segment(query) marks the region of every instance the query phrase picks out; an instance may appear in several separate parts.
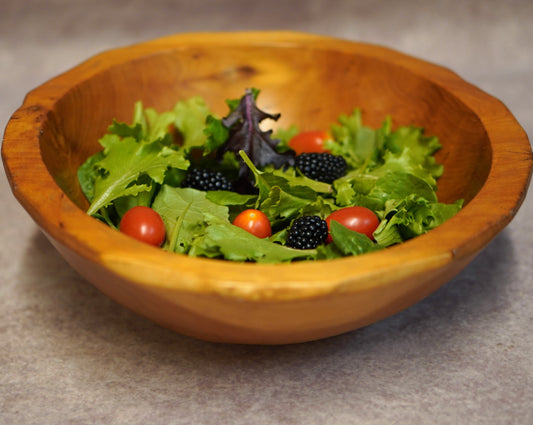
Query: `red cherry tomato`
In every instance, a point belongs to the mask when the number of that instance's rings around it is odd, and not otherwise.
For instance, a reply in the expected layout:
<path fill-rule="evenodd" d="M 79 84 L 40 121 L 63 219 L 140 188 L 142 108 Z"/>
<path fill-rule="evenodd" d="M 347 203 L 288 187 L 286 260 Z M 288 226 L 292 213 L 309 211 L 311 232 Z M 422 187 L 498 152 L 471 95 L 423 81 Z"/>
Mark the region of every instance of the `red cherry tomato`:
<path fill-rule="evenodd" d="M 317 153 L 330 152 L 324 148 L 324 142 L 331 139 L 331 137 L 326 131 L 320 130 L 314 130 L 312 131 L 305 131 L 298 134 L 290 139 L 288 143 L 289 147 L 294 150 L 297 155 L 304 153 Z"/>
<path fill-rule="evenodd" d="M 329 230 L 331 220 L 336 221 L 351 230 L 364 234 L 373 240 L 373 233 L 379 225 L 379 220 L 374 212 L 367 208 L 359 206 L 353 206 L 340 209 L 330 214 L 326 219 Z M 331 235 L 328 235 L 327 242 L 331 242 Z"/>
<path fill-rule="evenodd" d="M 128 210 L 122 217 L 119 227 L 120 231 L 142 242 L 155 246 L 161 246 L 165 239 L 165 227 L 162 219 L 158 213 L 149 207 L 141 206 L 137 206 Z"/>
<path fill-rule="evenodd" d="M 247 209 L 236 216 L 233 222 L 233 224 L 239 227 L 260 238 L 265 238 L 271 236 L 272 232 L 270 223 L 267 217 L 264 213 L 259 210 L 253 209 Z"/>

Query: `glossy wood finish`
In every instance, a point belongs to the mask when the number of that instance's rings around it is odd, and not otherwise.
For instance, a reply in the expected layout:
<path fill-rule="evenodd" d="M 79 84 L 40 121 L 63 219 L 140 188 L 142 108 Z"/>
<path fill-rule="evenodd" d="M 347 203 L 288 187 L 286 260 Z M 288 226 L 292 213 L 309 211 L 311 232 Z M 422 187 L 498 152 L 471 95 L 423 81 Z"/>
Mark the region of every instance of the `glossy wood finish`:
<path fill-rule="evenodd" d="M 424 298 L 460 271 L 515 216 L 528 188 L 532 163 L 531 147 L 524 131 L 501 102 L 469 84 L 449 70 L 382 47 L 305 34 L 286 32 L 258 32 L 254 33 L 182 34 L 102 53 L 30 92 L 7 126 L 2 151 L 5 168 L 16 197 L 64 257 L 78 272 L 115 300 L 162 325 L 191 336 L 212 341 L 265 344 L 291 343 L 326 337 L 352 330 L 389 316 Z M 388 113 L 396 124 L 418 124 L 439 137 L 443 145 L 437 159 L 445 165 L 445 175 L 439 182 L 439 199 L 448 202 L 463 197 L 466 207 L 455 217 L 428 234 L 384 251 L 335 261 L 278 265 L 240 264 L 171 254 L 143 245 L 107 227 L 83 213 L 87 206 L 75 178 L 76 168 L 100 147 L 97 142 L 113 118 L 129 122 L 136 99 L 159 110 L 172 107 L 177 100 L 200 94 L 220 114 L 226 113 L 225 99 L 239 97 L 247 86 L 260 88 L 259 107 L 269 112 L 281 112 L 280 127 L 296 122 L 302 129 L 326 127 L 340 114 L 362 107 L 365 123 L 377 127 Z"/>

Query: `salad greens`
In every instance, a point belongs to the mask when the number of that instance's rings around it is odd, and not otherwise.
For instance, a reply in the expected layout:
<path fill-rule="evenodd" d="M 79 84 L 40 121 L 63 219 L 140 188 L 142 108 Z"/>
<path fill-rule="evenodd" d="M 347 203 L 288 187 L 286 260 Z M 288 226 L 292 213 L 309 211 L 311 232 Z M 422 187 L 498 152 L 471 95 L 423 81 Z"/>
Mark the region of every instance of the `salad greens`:
<path fill-rule="evenodd" d="M 264 113 L 256 105 L 258 90 L 247 90 L 242 98 L 226 101 L 230 112 L 223 118 L 215 116 L 202 98 L 198 97 L 178 101 L 173 109 L 160 113 L 137 102 L 134 106 L 133 122 L 129 124 L 113 121 L 107 132 L 99 141 L 103 149 L 86 160 L 78 170 L 78 179 L 83 192 L 90 203 L 87 213 L 116 228 L 125 212 L 137 205 L 152 207 L 162 217 L 167 235 L 163 249 L 182 254 L 239 261 L 282 262 L 336 258 L 379 250 L 425 233 L 441 224 L 459 211 L 462 205 L 461 199 L 451 204 L 440 203 L 436 197 L 437 179 L 443 174 L 443 167 L 435 161 L 434 153 L 441 147 L 438 137 L 425 135 L 423 129 L 415 126 L 403 126 L 393 129 L 391 117 L 386 117 L 380 127 L 376 129 L 363 125 L 361 109 L 355 109 L 350 115 L 341 115 L 329 130 L 332 137 L 325 146 L 333 155 L 343 155 L 348 165 L 348 173 L 330 184 L 312 180 L 302 175 L 294 166 L 294 153 L 288 145 L 291 136 L 298 132 L 297 128 L 264 131 L 258 126 L 264 119 L 277 120 L 280 115 Z M 334 211 L 353 205 L 364 206 L 374 211 L 380 221 L 373 240 L 332 221 L 330 231 L 334 241 L 310 250 L 299 250 L 285 246 L 288 227 L 295 219 L 305 215 L 316 215 L 324 218 Z M 181 186 L 190 167 L 204 167 L 223 172 L 235 182 L 236 191 L 202 191 Z M 273 233 L 270 238 L 261 239 L 232 224 L 233 217 L 248 208 L 259 209 L 269 218 Z"/>

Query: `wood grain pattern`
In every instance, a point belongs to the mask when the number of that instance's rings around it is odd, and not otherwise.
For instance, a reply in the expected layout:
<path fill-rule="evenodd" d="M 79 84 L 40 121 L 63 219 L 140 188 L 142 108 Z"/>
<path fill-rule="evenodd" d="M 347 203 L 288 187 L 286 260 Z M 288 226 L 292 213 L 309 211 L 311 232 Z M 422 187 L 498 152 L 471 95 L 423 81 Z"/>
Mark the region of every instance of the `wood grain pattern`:
<path fill-rule="evenodd" d="M 165 326 L 191 336 L 214 341 L 271 344 L 298 342 L 330 336 L 372 323 L 397 312 L 422 299 L 460 271 L 513 217 L 522 203 L 531 177 L 532 156 L 530 144 L 524 131 L 501 102 L 469 84 L 449 70 L 382 47 L 305 34 L 286 32 L 258 32 L 254 33 L 182 34 L 102 53 L 30 92 L 7 126 L 1 155 L 15 196 L 71 265 L 103 292 L 133 310 Z M 283 113 L 277 125 L 298 124 L 302 129 L 327 127 L 340 113 L 350 113 L 356 106 L 363 109 L 365 123 L 377 127 L 389 113 L 397 124 L 415 124 L 438 136 L 444 146 L 436 158 L 445 165 L 445 175 L 439 182 L 439 199 L 446 202 L 464 198 L 467 206 L 455 217 L 428 234 L 382 252 L 328 262 L 282 265 L 241 264 L 186 257 L 145 246 L 104 226 L 84 213 L 87 205 L 75 178 L 77 167 L 100 147 L 97 142 L 113 118 L 129 122 L 135 100 L 162 111 L 173 106 L 178 99 L 199 95 L 219 114 L 226 113 L 225 99 L 239 97 L 247 86 L 261 88 L 259 106 L 266 111 Z"/>

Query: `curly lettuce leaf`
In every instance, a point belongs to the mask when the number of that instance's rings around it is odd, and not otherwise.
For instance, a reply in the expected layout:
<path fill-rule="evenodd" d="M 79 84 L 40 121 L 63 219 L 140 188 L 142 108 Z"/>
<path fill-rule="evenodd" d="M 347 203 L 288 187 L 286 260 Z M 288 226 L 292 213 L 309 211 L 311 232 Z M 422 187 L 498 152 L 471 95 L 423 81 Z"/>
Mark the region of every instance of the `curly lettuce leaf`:
<path fill-rule="evenodd" d="M 158 139 L 164 140 L 166 144 L 170 143 L 172 138 L 168 130 L 170 125 L 172 125 L 175 119 L 175 115 L 173 111 L 166 111 L 162 113 L 158 113 L 154 108 L 144 108 L 142 101 L 137 101 L 134 105 L 134 110 L 132 124 L 125 123 L 114 120 L 108 128 L 108 133 L 117 135 L 122 138 L 131 137 L 138 141 L 154 141 Z"/>
<path fill-rule="evenodd" d="M 144 112 L 148 123 L 147 128 L 147 132 L 145 135 L 144 140 L 151 142 L 158 140 L 167 145 L 169 145 L 174 141 L 169 131 L 169 127 L 174 123 L 176 117 L 173 111 L 167 111 L 159 114 L 154 108 L 147 108 Z"/>
<path fill-rule="evenodd" d="M 341 155 L 345 158 L 350 168 L 357 169 L 373 168 L 379 164 L 384 151 L 385 141 L 391 131 L 391 121 L 388 116 L 383 123 L 381 128 L 376 129 L 363 125 L 362 118 L 362 113 L 360 109 L 356 108 L 350 115 L 343 114 L 339 116 L 337 124 L 331 125 L 330 130 L 334 140 L 332 141 L 327 141 L 325 146 L 332 154 Z"/>
<path fill-rule="evenodd" d="M 184 169 L 188 168 L 188 162 L 181 151 L 170 148 L 159 139 L 152 142 L 140 142 L 131 137 L 121 139 L 114 134 L 103 136 L 101 143 L 104 147 L 103 158 L 91 165 L 97 169 L 98 173 L 94 181 L 94 191 L 90 206 L 87 212 L 90 216 L 108 205 L 116 199 L 122 197 L 136 195 L 141 192 L 151 190 L 151 184 L 138 180 L 146 174 L 154 183 L 163 183 L 167 169 L 172 168 Z"/>
<path fill-rule="evenodd" d="M 206 145 L 208 136 L 205 131 L 206 120 L 211 116 L 211 112 L 203 98 L 197 96 L 177 102 L 173 111 L 175 115 L 174 125 L 183 137 L 183 148 L 189 150 L 195 147 L 202 147 Z"/>
<path fill-rule="evenodd" d="M 350 169 L 347 175 L 334 182 L 335 196 L 338 206 L 361 205 L 378 212 L 384 208 L 385 202 L 402 199 L 409 195 L 414 194 L 432 202 L 436 202 L 437 179 L 442 175 L 443 169 L 442 164 L 437 164 L 434 155 L 441 146 L 438 138 L 425 136 L 422 128 L 411 126 L 403 126 L 393 131 L 390 119 L 386 119 L 381 128 L 376 130 L 363 126 L 360 110 L 356 109 L 351 116 L 341 116 L 338 123 L 332 127 L 336 139 L 327 146 L 335 153 L 341 154 L 350 160 Z"/>
<path fill-rule="evenodd" d="M 139 101 L 134 104 L 133 123 L 127 124 L 114 120 L 108 128 L 108 133 L 99 140 L 103 150 L 88 158 L 78 169 L 78 178 L 83 192 L 91 204 L 87 212 L 93 216 L 112 204 L 119 216 L 125 211 L 135 205 L 149 205 L 155 190 L 155 184 L 160 184 L 171 176 L 179 177 L 181 171 L 188 169 L 188 162 L 181 151 L 172 146 L 173 138 L 169 130 L 176 119 L 175 111 L 159 113 L 153 108 L 143 108 L 143 102 Z"/>
<path fill-rule="evenodd" d="M 385 207 L 384 218 L 374 233 L 375 240 L 383 246 L 389 246 L 412 238 L 426 233 L 430 230 L 435 228 L 459 212 L 462 206 L 462 201 L 459 200 L 451 204 L 432 202 L 413 194 L 399 200 L 393 200 L 386 202 Z"/>
<path fill-rule="evenodd" d="M 343 206 L 358 205 L 367 207 L 378 213 L 383 210 L 387 201 L 394 200 L 400 200 L 413 194 L 435 203 L 437 199 L 436 193 L 430 184 L 425 180 L 415 175 L 400 169 L 394 167 L 394 171 L 384 170 L 379 170 L 378 172 L 352 175 L 338 180 L 334 184 L 336 191 L 336 200 L 338 205 Z"/>

